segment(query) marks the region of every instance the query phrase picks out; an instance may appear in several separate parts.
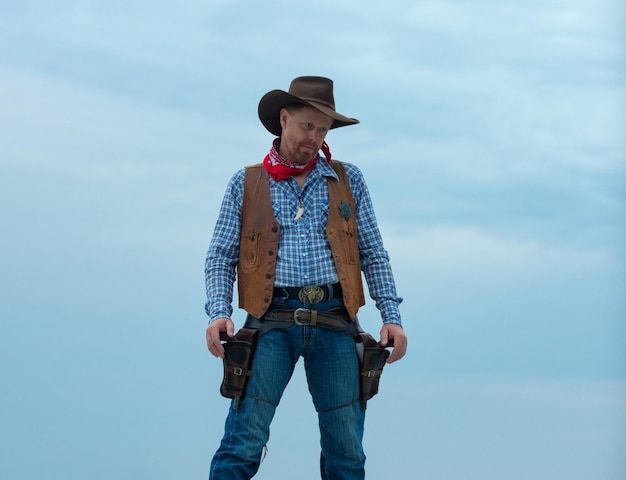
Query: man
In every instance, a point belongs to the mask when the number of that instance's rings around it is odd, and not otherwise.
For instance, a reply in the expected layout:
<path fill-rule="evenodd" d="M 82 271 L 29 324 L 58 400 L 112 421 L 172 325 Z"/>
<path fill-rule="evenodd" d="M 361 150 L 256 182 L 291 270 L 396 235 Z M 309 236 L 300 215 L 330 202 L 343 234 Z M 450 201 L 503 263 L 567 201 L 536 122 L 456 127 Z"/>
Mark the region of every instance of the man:
<path fill-rule="evenodd" d="M 351 164 L 332 161 L 325 137 L 330 129 L 357 124 L 358 120 L 339 114 L 335 109 L 332 80 L 321 77 L 300 77 L 293 80 L 288 91 L 274 90 L 262 97 L 258 108 L 260 120 L 269 132 L 277 137 L 262 164 L 239 170 L 229 182 L 206 259 L 207 314 L 211 320 L 206 331 L 207 347 L 214 356 L 224 358 L 225 351 L 219 336 L 234 337 L 235 327 L 231 317 L 234 280 L 238 276 L 239 304 L 248 314 L 245 326 L 257 329 L 258 337 L 252 365 L 243 396 L 232 403 L 226 422 L 224 438 L 211 463 L 210 479 L 250 479 L 257 471 L 275 410 L 299 357 L 303 357 L 310 392 L 318 415 L 321 440 L 321 475 L 323 479 L 363 479 L 365 458 L 362 446 L 365 410 L 360 398 L 359 359 L 353 334 L 359 331 L 356 312 L 364 303 L 361 269 L 383 321 L 379 344 L 394 347 L 386 363 L 391 363 L 403 357 L 408 347 L 398 307 L 401 301 L 397 295 L 388 256 L 383 246 L 368 191 L 360 170 Z"/>

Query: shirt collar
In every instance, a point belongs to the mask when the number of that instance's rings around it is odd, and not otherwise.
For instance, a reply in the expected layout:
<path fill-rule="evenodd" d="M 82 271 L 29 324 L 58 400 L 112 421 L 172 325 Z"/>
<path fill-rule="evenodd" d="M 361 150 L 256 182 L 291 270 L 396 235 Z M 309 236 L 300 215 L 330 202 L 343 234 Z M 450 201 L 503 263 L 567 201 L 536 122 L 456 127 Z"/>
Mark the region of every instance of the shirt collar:
<path fill-rule="evenodd" d="M 313 170 L 319 172 L 319 174 L 325 177 L 331 177 L 337 180 L 339 179 L 337 174 L 334 169 L 330 165 L 323 156 L 320 155 L 320 157 L 316 163 Z"/>

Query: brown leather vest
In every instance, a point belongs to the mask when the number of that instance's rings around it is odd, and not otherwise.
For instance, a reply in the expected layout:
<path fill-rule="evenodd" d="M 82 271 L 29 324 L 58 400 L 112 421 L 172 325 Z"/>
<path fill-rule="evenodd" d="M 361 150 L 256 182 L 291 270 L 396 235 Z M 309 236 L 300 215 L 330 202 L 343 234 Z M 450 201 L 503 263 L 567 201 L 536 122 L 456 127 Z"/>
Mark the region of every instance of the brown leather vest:
<path fill-rule="evenodd" d="M 241 239 L 238 272 L 239 306 L 255 317 L 261 318 L 272 302 L 277 254 L 280 235 L 280 227 L 274 215 L 269 188 L 269 175 L 260 163 L 246 168 L 242 214 Z M 327 178 L 329 201 L 329 211 L 326 232 L 343 293 L 344 304 L 351 318 L 355 318 L 358 310 L 365 302 L 360 265 L 356 220 L 356 211 L 353 196 L 343 164 L 337 161 L 329 162 L 339 176 L 339 182 L 333 178 Z"/>

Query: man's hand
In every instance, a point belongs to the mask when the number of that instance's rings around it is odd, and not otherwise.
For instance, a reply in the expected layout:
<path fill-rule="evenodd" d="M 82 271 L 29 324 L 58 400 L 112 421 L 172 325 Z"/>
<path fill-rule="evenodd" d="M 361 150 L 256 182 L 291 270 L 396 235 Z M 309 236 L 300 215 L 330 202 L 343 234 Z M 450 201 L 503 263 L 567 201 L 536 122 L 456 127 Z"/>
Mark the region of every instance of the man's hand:
<path fill-rule="evenodd" d="M 380 342 L 382 346 L 386 347 L 389 342 L 393 341 L 393 349 L 386 362 L 389 364 L 401 359 L 405 355 L 408 344 L 408 340 L 403 330 L 402 326 L 395 324 L 384 324 L 380 332 Z"/>
<path fill-rule="evenodd" d="M 206 340 L 208 349 L 215 357 L 224 358 L 224 349 L 220 340 L 220 332 L 225 332 L 229 337 L 233 337 L 235 334 L 235 328 L 234 324 L 230 318 L 218 318 L 210 323 L 206 330 Z"/>

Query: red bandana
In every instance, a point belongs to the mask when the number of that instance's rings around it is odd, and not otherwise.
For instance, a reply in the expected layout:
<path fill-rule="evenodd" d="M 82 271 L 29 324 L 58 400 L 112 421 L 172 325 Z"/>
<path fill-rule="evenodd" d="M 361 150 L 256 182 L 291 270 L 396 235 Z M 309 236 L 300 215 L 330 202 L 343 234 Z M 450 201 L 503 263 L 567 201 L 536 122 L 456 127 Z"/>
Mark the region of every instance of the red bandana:
<path fill-rule="evenodd" d="M 300 165 L 289 161 L 279 154 L 278 149 L 280 138 L 276 138 L 273 142 L 269 154 L 265 156 L 263 163 L 264 167 L 275 181 L 279 181 L 301 174 L 311 169 L 317 161 L 319 154 L 315 154 L 311 160 L 306 165 Z M 328 145 L 324 142 L 321 149 L 325 156 L 327 161 L 330 161 L 331 155 Z"/>

